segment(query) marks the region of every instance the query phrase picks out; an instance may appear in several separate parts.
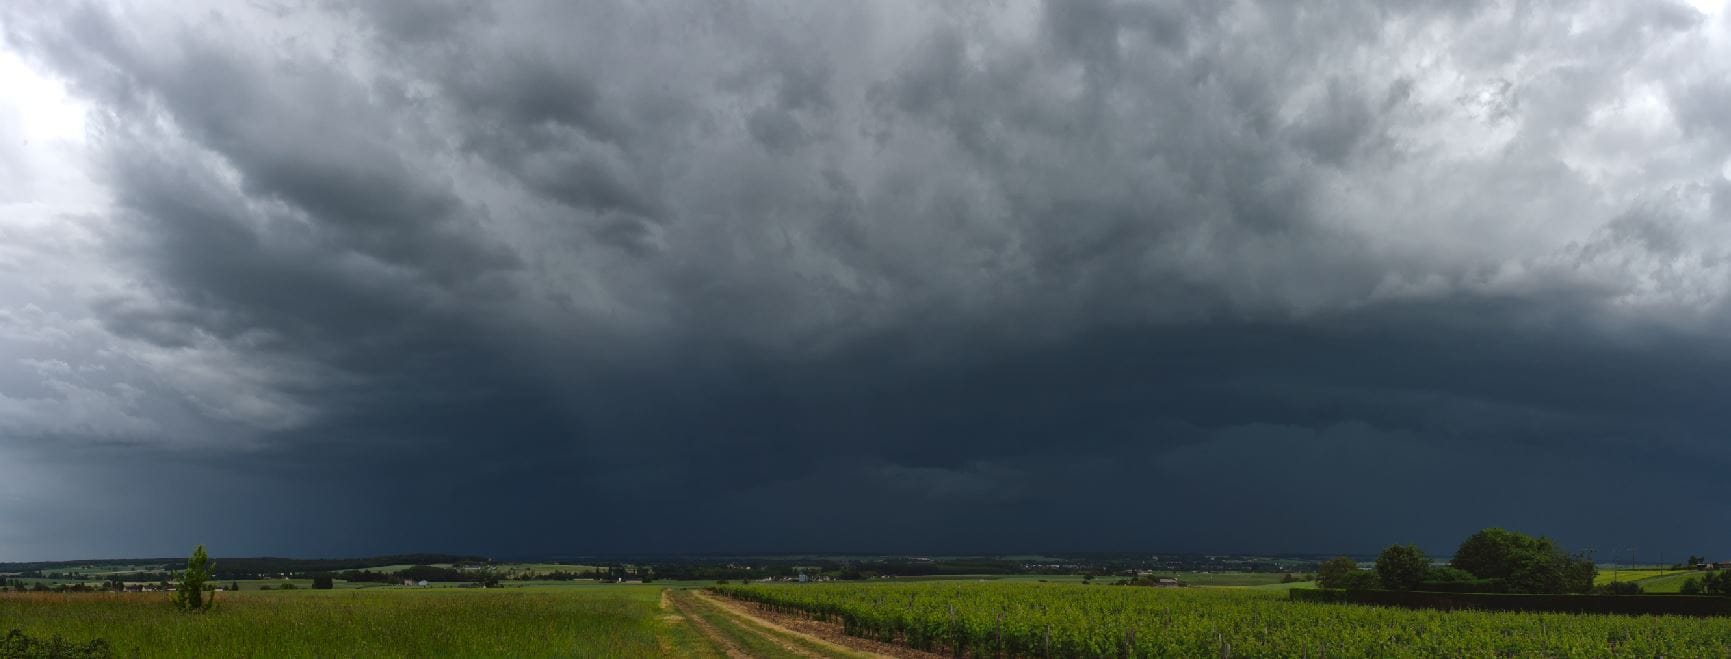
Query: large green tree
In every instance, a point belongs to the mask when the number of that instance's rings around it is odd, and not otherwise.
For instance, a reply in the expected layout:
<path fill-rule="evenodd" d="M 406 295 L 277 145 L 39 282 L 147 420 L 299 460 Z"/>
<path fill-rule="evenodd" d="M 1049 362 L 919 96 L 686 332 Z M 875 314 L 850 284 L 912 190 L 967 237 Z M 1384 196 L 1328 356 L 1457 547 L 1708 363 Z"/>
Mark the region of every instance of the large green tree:
<path fill-rule="evenodd" d="M 205 598 L 204 585 L 210 578 L 214 566 L 210 561 L 203 545 L 198 545 L 189 558 L 187 569 L 181 574 L 172 599 L 175 606 L 184 611 L 206 611 L 214 604 L 214 598 Z"/>
<path fill-rule="evenodd" d="M 1345 588 L 1352 583 L 1354 574 L 1359 569 L 1355 560 L 1345 556 L 1339 556 L 1328 560 L 1321 564 L 1317 573 L 1318 585 L 1324 588 Z"/>
<path fill-rule="evenodd" d="M 1389 546 L 1380 553 L 1375 564 L 1376 572 L 1383 587 L 1392 590 L 1409 590 L 1425 578 L 1431 562 L 1419 548 L 1412 544 Z"/>
<path fill-rule="evenodd" d="M 1496 578 L 1500 579 L 1509 577 L 1518 556 L 1534 552 L 1535 539 L 1523 534 L 1499 528 L 1486 528 L 1470 536 L 1459 545 L 1449 565 L 1468 572 L 1481 579 Z"/>
<path fill-rule="evenodd" d="M 1536 538 L 1520 533 L 1499 528 L 1487 528 L 1468 537 L 1459 547 L 1450 563 L 1451 567 L 1467 571 L 1480 579 L 1500 579 L 1509 592 L 1532 593 L 1588 592 L 1592 587 L 1596 568 L 1588 559 L 1569 556 L 1548 538 Z"/>

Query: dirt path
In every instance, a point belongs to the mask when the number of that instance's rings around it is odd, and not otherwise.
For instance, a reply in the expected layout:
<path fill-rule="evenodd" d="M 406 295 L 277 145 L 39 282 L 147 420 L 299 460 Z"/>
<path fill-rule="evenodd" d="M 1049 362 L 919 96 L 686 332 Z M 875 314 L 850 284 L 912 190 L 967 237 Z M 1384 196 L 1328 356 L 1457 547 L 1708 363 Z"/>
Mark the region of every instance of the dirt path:
<path fill-rule="evenodd" d="M 662 594 L 663 602 L 672 604 L 672 608 L 695 628 L 719 650 L 728 657 L 734 659 L 750 659 L 753 655 L 747 652 L 731 639 L 728 635 L 723 633 L 710 622 L 696 612 L 695 607 L 685 595 L 671 595 L 672 591 L 664 590 Z"/>
<path fill-rule="evenodd" d="M 816 621 L 800 616 L 769 611 L 735 600 L 695 590 L 692 597 L 739 618 L 745 619 L 761 627 L 804 640 L 842 656 L 855 657 L 887 657 L 899 659 L 945 659 L 944 655 L 919 650 L 900 645 L 846 635 L 841 624 Z"/>

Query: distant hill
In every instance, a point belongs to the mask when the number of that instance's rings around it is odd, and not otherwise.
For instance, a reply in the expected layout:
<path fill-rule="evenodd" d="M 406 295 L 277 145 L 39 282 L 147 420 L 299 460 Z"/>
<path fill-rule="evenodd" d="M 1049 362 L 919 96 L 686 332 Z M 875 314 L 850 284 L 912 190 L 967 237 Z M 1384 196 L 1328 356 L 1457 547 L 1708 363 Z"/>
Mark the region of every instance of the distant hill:
<path fill-rule="evenodd" d="M 297 573 L 360 569 L 394 565 L 463 564 L 489 563 L 490 559 L 482 556 L 420 553 L 355 558 L 319 559 L 301 559 L 274 557 L 217 557 L 212 559 L 220 573 Z M 163 566 L 169 569 L 178 569 L 187 559 L 181 558 L 136 558 L 0 563 L 0 572 L 16 572 L 54 570 L 91 566 Z"/>

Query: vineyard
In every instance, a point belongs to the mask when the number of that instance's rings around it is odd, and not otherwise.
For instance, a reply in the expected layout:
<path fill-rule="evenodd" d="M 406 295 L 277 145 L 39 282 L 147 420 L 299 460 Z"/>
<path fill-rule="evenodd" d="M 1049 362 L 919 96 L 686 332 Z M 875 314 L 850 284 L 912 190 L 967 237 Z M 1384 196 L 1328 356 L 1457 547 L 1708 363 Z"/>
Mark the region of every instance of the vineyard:
<path fill-rule="evenodd" d="M 1286 601 L 1284 593 L 1248 590 L 1170 589 L 1030 583 L 921 583 L 913 584 L 752 584 L 714 587 L 715 592 L 784 613 L 795 613 L 842 624 L 849 634 L 905 644 L 916 648 L 972 656 L 1031 656 L 1398 657 L 1599 656 L 1690 657 L 1731 655 L 1731 619 L 1477 612 L 1445 612 Z"/>

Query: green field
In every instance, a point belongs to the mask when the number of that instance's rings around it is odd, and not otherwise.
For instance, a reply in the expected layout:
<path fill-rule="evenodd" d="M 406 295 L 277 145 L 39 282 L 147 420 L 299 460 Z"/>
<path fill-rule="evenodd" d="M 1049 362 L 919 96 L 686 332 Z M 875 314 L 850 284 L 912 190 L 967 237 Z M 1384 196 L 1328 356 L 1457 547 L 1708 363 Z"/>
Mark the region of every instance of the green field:
<path fill-rule="evenodd" d="M 1674 570 L 1669 568 L 1655 567 L 1620 568 L 1620 569 L 1601 567 L 1594 579 L 1594 586 L 1610 583 L 1614 581 L 1642 583 L 1674 575 L 1689 574 L 1700 575 L 1700 572 L 1693 570 Z"/>
<path fill-rule="evenodd" d="M 1731 639 L 1731 620 L 1670 617 L 1431 611 L 1289 601 L 1279 590 L 1255 588 L 1173 589 L 1028 583 L 927 583 L 911 584 L 758 584 L 718 587 L 718 591 L 787 611 L 800 611 L 840 621 L 854 634 L 898 641 L 947 653 L 960 644 L 969 653 L 1024 655 L 1089 656 L 1115 655 L 1272 657 L 1313 656 L 1442 657 L 1543 656 L 1724 656 Z"/>
<path fill-rule="evenodd" d="M 1284 575 L 1280 573 L 1250 572 L 1181 572 L 1179 573 L 1156 573 L 1154 577 L 1174 577 L 1189 586 L 1220 587 L 1280 586 Z"/>
<path fill-rule="evenodd" d="M 1700 579 L 1704 577 L 1704 573 L 1697 571 L 1668 571 L 1664 575 L 1647 577 L 1635 582 L 1646 593 L 1678 593 L 1686 579 Z"/>
<path fill-rule="evenodd" d="M 0 631 L 17 628 L 38 639 L 58 635 L 77 643 L 104 638 L 124 657 L 136 650 L 143 657 L 269 657 L 400 656 L 529 657 L 549 656 L 624 657 L 707 654 L 702 639 L 679 619 L 662 617 L 660 586 L 591 585 L 509 589 L 388 589 L 226 593 L 218 595 L 216 607 L 203 615 L 175 612 L 163 593 L 0 593 Z"/>
<path fill-rule="evenodd" d="M 1279 575 L 1216 572 L 1213 586 L 1175 589 L 1080 583 L 1064 577 L 982 577 L 864 582 L 744 584 L 713 587 L 737 599 L 843 623 L 850 634 L 951 653 L 958 644 L 969 655 L 1048 656 L 1200 656 L 1269 657 L 1305 656 L 1450 657 L 1532 656 L 1724 656 L 1731 639 L 1731 619 L 1414 610 L 1289 601 L 1285 590 L 1315 585 L 1266 583 Z M 392 657 L 423 656 L 459 657 L 860 656 L 718 606 L 687 581 L 635 585 L 586 582 L 512 583 L 503 588 L 342 588 L 330 590 L 220 592 L 215 610 L 193 615 L 173 610 L 165 593 L 0 593 L 0 633 L 15 628 L 39 640 L 58 636 L 75 643 L 105 639 L 120 656 Z M 1652 571 L 1639 582 L 1651 592 L 1663 592 L 1695 574 Z M 1179 576 L 1195 583 L 1198 573 Z"/>
<path fill-rule="evenodd" d="M 1281 584 L 1284 573 L 1258 572 L 1152 572 L 1153 577 L 1175 577 L 1189 586 L 1206 587 L 1293 587 L 1288 584 Z M 1085 578 L 1080 575 L 1054 575 L 1019 574 L 1015 575 L 940 575 L 898 578 L 884 581 L 903 582 L 963 581 L 986 582 L 1007 582 L 1083 583 Z M 1128 577 L 1121 575 L 1095 577 L 1092 581 L 1097 585 L 1106 585 Z"/>

